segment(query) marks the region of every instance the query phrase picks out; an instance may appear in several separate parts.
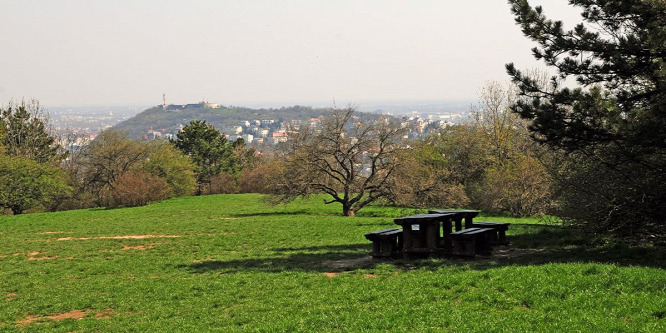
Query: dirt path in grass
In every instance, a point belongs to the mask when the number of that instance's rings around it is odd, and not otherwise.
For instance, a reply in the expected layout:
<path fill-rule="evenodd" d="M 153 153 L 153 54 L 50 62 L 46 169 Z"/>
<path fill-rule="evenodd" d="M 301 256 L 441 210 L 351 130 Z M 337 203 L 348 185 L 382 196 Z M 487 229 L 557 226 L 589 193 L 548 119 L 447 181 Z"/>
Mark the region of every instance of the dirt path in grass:
<path fill-rule="evenodd" d="M 67 312 L 58 314 L 42 316 L 28 316 L 21 320 L 15 322 L 21 326 L 26 326 L 41 320 L 46 319 L 52 320 L 57 322 L 68 319 L 80 320 L 90 314 L 94 314 L 94 319 L 104 319 L 109 318 L 113 315 L 113 311 L 111 309 L 107 309 L 101 312 L 96 312 L 89 310 L 74 310 Z"/>
<path fill-rule="evenodd" d="M 97 239 L 139 239 L 162 238 L 177 238 L 184 237 L 181 235 L 153 235 L 147 234 L 149 235 L 129 235 L 109 236 L 87 237 L 64 237 L 56 239 L 58 241 L 84 240 Z"/>

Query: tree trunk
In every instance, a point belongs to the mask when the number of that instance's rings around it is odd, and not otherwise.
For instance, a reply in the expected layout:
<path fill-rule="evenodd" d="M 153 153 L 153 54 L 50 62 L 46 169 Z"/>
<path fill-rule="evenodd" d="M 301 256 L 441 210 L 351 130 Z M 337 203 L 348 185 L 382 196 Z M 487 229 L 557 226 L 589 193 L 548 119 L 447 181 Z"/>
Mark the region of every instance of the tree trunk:
<path fill-rule="evenodd" d="M 11 208 L 12 212 L 14 215 L 18 215 L 23 213 L 23 209 L 19 206 L 12 206 Z"/>
<path fill-rule="evenodd" d="M 346 216 L 351 217 L 355 216 L 355 211 L 351 209 L 351 205 L 347 204 L 348 203 L 343 203 L 343 215 Z"/>

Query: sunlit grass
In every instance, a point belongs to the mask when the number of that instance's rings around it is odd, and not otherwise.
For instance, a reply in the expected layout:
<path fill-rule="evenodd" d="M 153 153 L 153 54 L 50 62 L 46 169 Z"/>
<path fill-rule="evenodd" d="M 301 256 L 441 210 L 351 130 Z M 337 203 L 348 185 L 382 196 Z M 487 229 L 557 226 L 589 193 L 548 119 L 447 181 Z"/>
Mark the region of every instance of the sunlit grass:
<path fill-rule="evenodd" d="M 666 256 L 663 249 L 651 246 L 631 246 L 556 226 L 540 224 L 539 219 L 504 219 L 513 223 L 509 231 L 511 247 L 496 250 L 493 257 L 474 260 L 441 259 L 369 261 L 370 244 L 362 237 L 365 232 L 393 226 L 393 218 L 422 211 L 373 206 L 361 211 L 355 219 L 340 216 L 340 206 L 324 205 L 321 198 L 302 199 L 285 206 L 268 206 L 256 195 L 222 195 L 175 199 L 140 208 L 88 210 L 0 217 L 0 331 L 42 330 L 64 332 L 115 331 L 390 331 L 663 331 L 666 327 Z M 71 319 L 49 317 L 60 314 Z"/>

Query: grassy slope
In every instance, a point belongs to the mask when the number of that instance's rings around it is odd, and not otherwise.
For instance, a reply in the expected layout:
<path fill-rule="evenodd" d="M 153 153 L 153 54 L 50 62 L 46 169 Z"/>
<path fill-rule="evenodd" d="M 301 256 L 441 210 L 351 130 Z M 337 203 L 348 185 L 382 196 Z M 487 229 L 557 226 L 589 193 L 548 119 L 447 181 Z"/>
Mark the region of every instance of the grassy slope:
<path fill-rule="evenodd" d="M 0 217 L 0 331 L 26 330 L 71 331 L 207 331 L 211 330 L 308 331 L 346 330 L 436 331 L 446 329 L 458 331 L 664 331 L 666 327 L 666 295 L 665 252 L 662 248 L 628 247 L 601 239 L 592 239 L 560 227 L 540 225 L 534 220 L 515 220 L 510 230 L 512 250 L 490 259 L 473 260 L 437 259 L 386 262 L 354 261 L 367 255 L 371 245 L 361 236 L 366 232 L 392 226 L 392 217 L 414 212 L 373 206 L 354 219 L 337 216 L 339 207 L 322 205 L 320 200 L 300 201 L 288 206 L 267 207 L 254 195 L 225 195 L 176 199 L 144 207 L 112 210 L 88 210 Z M 26 318 L 65 313 L 74 310 L 87 311 L 83 320 L 38 319 L 31 323 L 19 323 Z M 121 239 L 94 238 L 123 235 L 181 236 L 171 238 Z M 91 238 L 66 240 L 58 238 Z"/>

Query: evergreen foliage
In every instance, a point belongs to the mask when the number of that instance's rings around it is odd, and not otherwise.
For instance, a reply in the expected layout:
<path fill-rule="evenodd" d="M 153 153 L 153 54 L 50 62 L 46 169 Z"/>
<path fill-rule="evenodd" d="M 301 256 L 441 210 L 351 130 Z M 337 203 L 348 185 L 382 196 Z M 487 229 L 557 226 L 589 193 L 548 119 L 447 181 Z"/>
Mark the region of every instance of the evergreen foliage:
<path fill-rule="evenodd" d="M 530 130 L 535 138 L 562 152 L 563 156 L 556 171 L 560 182 L 563 199 L 562 214 L 576 223 L 584 223 L 599 231 L 642 230 L 663 228 L 663 217 L 666 213 L 666 2 L 659 0 L 569 0 L 570 5 L 580 8 L 583 22 L 566 31 L 562 22 L 548 19 L 541 7 L 533 7 L 525 0 L 510 0 L 511 9 L 524 34 L 539 45 L 533 49 L 534 56 L 556 70 L 557 74 L 546 84 L 508 64 L 507 71 L 519 88 L 521 97 L 512 109 L 531 122 Z M 577 85 L 573 88 L 567 87 L 567 79 L 575 79 Z"/>
<path fill-rule="evenodd" d="M 202 194 L 210 184 L 211 178 L 223 172 L 234 174 L 242 168 L 234 153 L 234 143 L 228 142 L 224 135 L 205 121 L 197 120 L 192 121 L 179 132 L 176 140 L 172 141 L 176 148 L 177 148 L 190 157 L 195 166 L 195 173 L 198 185 L 197 194 Z"/>
<path fill-rule="evenodd" d="M 0 151 L 5 151 L 6 155 L 27 157 L 38 162 L 58 161 L 66 156 L 60 149 L 55 142 L 55 138 L 50 134 L 47 127 L 48 123 L 48 119 L 38 101 L 32 100 L 27 103 L 23 99 L 19 104 L 11 102 L 4 108 L 0 108 L 0 146 L 5 146 Z"/>

